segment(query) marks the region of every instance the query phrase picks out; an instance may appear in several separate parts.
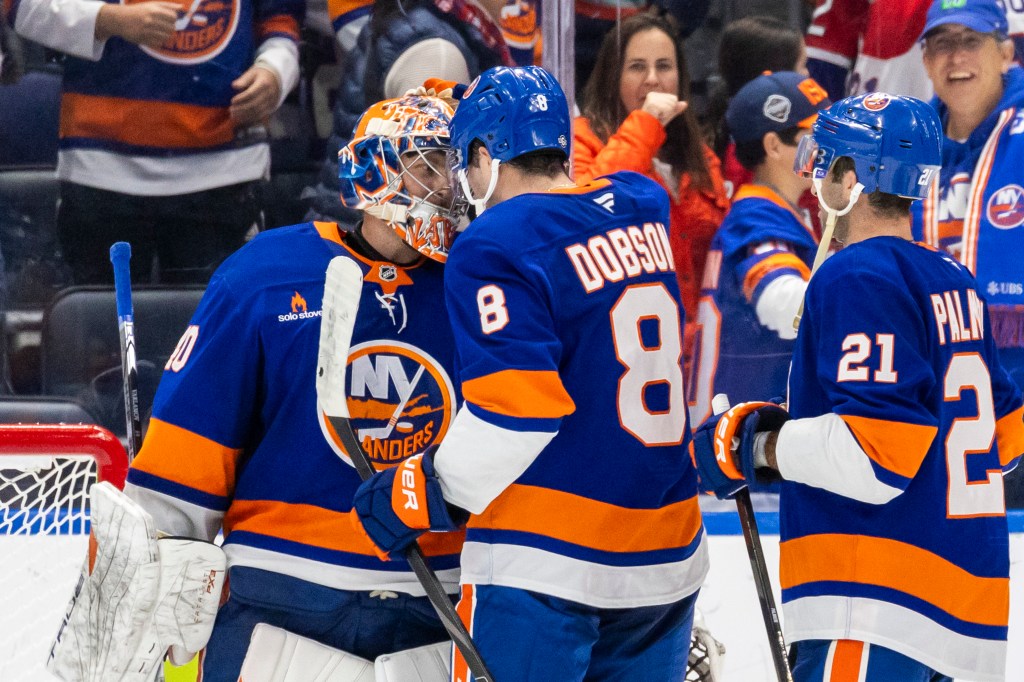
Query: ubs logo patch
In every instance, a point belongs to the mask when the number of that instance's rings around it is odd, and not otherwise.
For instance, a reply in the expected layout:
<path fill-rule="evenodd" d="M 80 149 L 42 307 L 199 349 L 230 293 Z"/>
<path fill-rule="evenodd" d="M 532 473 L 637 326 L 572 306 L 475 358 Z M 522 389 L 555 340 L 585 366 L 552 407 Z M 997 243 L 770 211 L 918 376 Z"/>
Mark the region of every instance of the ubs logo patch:
<path fill-rule="evenodd" d="M 175 32 L 167 42 L 157 48 L 140 46 L 143 51 L 158 60 L 176 64 L 195 64 L 208 61 L 222 52 L 228 44 L 235 33 L 239 19 L 239 8 L 237 0 L 176 0 L 181 6 L 179 17 L 175 23 Z M 126 4 L 135 4 L 146 0 L 122 0 Z"/>
<path fill-rule="evenodd" d="M 455 395 L 453 383 L 441 364 L 419 348 L 396 341 L 375 341 L 354 345 L 350 351 L 346 379 L 350 421 L 363 448 L 376 464 L 393 465 L 441 441 L 448 429 L 455 409 Z M 335 451 L 346 461 L 351 462 L 340 443 L 333 437 L 321 411 L 320 417 L 321 427 Z"/>

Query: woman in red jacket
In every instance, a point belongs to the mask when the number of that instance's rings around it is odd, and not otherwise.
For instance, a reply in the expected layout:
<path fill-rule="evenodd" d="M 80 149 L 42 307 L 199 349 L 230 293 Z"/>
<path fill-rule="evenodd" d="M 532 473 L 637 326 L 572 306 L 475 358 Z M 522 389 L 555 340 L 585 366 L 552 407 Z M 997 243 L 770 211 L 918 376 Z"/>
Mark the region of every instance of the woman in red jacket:
<path fill-rule="evenodd" d="M 640 13 L 622 22 L 621 29 L 607 34 L 584 92 L 581 115 L 574 123 L 573 163 L 577 182 L 584 182 L 598 176 L 622 170 L 638 171 L 664 186 L 671 199 L 670 237 L 682 299 L 689 320 L 694 320 L 704 263 L 711 238 L 729 208 L 716 155 L 704 145 L 695 116 L 687 108 L 689 81 L 684 54 L 673 19 Z"/>

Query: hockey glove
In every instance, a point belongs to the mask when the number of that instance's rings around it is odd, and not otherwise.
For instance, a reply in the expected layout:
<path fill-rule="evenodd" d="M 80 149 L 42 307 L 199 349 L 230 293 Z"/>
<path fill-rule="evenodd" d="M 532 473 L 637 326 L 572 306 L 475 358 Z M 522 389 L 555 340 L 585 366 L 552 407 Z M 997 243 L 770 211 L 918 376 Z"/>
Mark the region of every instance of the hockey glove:
<path fill-rule="evenodd" d="M 368 537 L 381 559 L 388 560 L 391 553 L 402 551 L 426 531 L 453 531 L 462 526 L 468 518 L 468 512 L 448 504 L 444 499 L 432 462 L 432 448 L 425 453 L 409 458 L 396 467 L 379 472 L 362 483 L 357 490 L 353 501 L 352 520 L 356 528 Z"/>
<path fill-rule="evenodd" d="M 766 402 L 746 402 L 735 406 L 723 413 L 713 417 L 697 428 L 693 435 L 693 454 L 699 477 L 699 485 L 702 492 L 712 493 L 720 499 L 731 498 L 751 481 L 770 482 L 780 479 L 772 470 L 762 469 L 764 473 L 758 478 L 755 471 L 754 456 L 754 436 L 759 432 L 778 430 L 789 417 L 788 412 L 774 403 Z"/>

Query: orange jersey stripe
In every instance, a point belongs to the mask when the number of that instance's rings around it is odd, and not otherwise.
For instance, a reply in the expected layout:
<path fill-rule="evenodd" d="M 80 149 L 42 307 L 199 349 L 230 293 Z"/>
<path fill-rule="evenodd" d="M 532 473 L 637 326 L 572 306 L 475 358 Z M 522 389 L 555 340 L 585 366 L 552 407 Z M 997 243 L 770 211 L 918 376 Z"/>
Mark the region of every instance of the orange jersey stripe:
<path fill-rule="evenodd" d="M 466 381 L 463 386 L 463 395 L 466 400 L 488 411 L 509 416 L 529 418 L 560 418 L 575 411 L 575 404 L 564 388 L 556 371 L 504 370 L 496 373 Z"/>
<path fill-rule="evenodd" d="M 241 452 L 241 448 L 231 448 L 155 417 L 150 420 L 146 437 L 138 455 L 131 465 L 135 469 L 161 478 L 179 483 L 212 495 L 229 496 L 233 493 L 236 463 Z"/>
<path fill-rule="evenodd" d="M 695 539 L 701 527 L 700 511 L 696 497 L 655 509 L 630 509 L 564 492 L 532 486 L 514 484 L 508 488 L 481 514 L 471 518 L 468 527 L 527 532 L 599 550 L 613 552 L 639 552 L 684 547 Z"/>
<path fill-rule="evenodd" d="M 475 599 L 474 584 L 462 584 L 461 589 L 461 597 L 456 607 L 456 611 L 471 637 L 473 633 L 473 617 L 475 609 Z M 458 647 L 453 646 L 452 663 L 452 680 L 456 682 L 466 682 L 471 679 L 468 664 Z"/>
<path fill-rule="evenodd" d="M 323 239 L 339 244 L 343 244 L 339 230 L 340 229 L 337 223 L 331 222 L 314 221 L 313 224 L 318 233 Z"/>
<path fill-rule="evenodd" d="M 610 185 L 610 180 L 602 178 L 590 181 L 582 185 L 566 187 L 556 188 L 549 190 L 549 193 L 562 194 L 585 194 L 606 187 Z"/>
<path fill-rule="evenodd" d="M 809 234 L 813 234 L 812 229 L 807 225 L 806 218 L 795 210 L 790 204 L 775 192 L 769 188 L 762 185 L 757 185 L 748 183 L 741 186 L 733 198 L 732 203 L 734 204 L 744 199 L 753 198 L 760 198 L 769 201 L 778 206 L 786 210 L 797 219 L 799 223 L 807 229 Z M 816 118 L 817 114 L 813 114 L 811 118 Z"/>
<path fill-rule="evenodd" d="M 258 30 L 260 39 L 262 39 L 272 34 L 284 34 L 292 37 L 296 40 L 299 39 L 300 30 L 299 25 L 295 18 L 287 15 L 276 15 L 268 18 L 261 22 Z"/>
<path fill-rule="evenodd" d="M 847 415 L 840 415 L 868 457 L 887 470 L 906 478 L 914 478 L 937 433 L 936 427 Z"/>
<path fill-rule="evenodd" d="M 831 672 L 827 682 L 857 682 L 861 680 L 860 672 L 864 646 L 863 642 L 851 640 L 837 640 L 833 653 Z"/>
<path fill-rule="evenodd" d="M 763 278 L 772 272 L 781 269 L 795 269 L 806 282 L 810 277 L 810 270 L 799 257 L 792 253 L 780 253 L 769 256 L 755 265 L 748 273 L 743 282 L 744 295 L 748 302 L 752 301 L 753 294 Z"/>
<path fill-rule="evenodd" d="M 343 16 L 349 13 L 371 8 L 373 4 L 373 0 L 328 0 L 328 10 L 330 18 L 333 20 Z"/>
<path fill-rule="evenodd" d="M 62 96 L 60 134 L 63 139 L 79 137 L 110 140 L 139 146 L 163 148 L 206 148 L 230 143 L 234 138 L 234 125 L 230 119 L 227 107 L 212 107 L 67 93 Z"/>
<path fill-rule="evenodd" d="M 838 581 L 885 587 L 919 598 L 966 622 L 1003 627 L 1007 627 L 1009 615 L 1009 578 L 992 578 L 975 576 L 943 558 L 919 547 L 890 539 L 856 535 L 819 534 L 782 542 L 780 578 L 782 590 L 820 581 Z"/>
<path fill-rule="evenodd" d="M 369 556 L 377 555 L 366 535 L 358 532 L 353 526 L 348 513 L 329 510 L 318 506 L 267 500 L 234 500 L 224 519 L 225 537 L 234 531 L 245 531 L 328 549 Z M 420 538 L 420 545 L 427 556 L 456 554 L 460 552 L 464 539 L 464 531 L 447 533 L 427 533 Z"/>
<path fill-rule="evenodd" d="M 1016 410 L 998 420 L 996 426 L 996 435 L 999 452 L 1000 465 L 1005 466 L 1016 457 L 1024 453 L 1024 406 Z"/>

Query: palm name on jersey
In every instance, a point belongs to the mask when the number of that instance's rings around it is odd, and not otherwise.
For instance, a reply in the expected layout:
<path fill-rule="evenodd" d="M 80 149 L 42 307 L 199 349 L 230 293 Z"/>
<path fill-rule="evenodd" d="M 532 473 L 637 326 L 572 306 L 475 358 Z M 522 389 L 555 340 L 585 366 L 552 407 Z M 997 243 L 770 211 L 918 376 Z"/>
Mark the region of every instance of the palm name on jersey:
<path fill-rule="evenodd" d="M 591 293 L 600 289 L 608 282 L 615 282 L 645 274 L 672 271 L 674 267 L 667 231 L 664 225 L 659 222 L 612 229 L 603 234 L 593 236 L 585 243 L 576 243 L 567 247 L 565 251 L 585 291 Z"/>
<path fill-rule="evenodd" d="M 974 288 L 965 291 L 953 290 L 932 294 L 930 298 L 935 320 L 940 345 L 946 345 L 947 331 L 950 342 L 964 342 L 984 339 L 984 305 Z M 965 309 L 969 314 L 965 318 Z"/>

